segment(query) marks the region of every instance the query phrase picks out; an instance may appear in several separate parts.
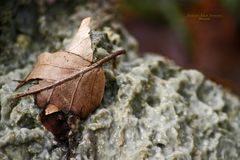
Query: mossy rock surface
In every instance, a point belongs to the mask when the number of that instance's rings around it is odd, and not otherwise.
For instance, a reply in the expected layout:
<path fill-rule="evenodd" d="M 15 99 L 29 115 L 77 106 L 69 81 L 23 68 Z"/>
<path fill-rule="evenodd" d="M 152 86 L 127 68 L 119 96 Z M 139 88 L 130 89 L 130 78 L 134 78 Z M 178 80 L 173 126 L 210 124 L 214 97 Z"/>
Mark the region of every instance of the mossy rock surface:
<path fill-rule="evenodd" d="M 119 23 L 115 21 L 109 15 L 103 22 L 102 26 L 92 33 L 92 40 L 95 51 L 104 54 L 118 47 L 125 47 L 128 55 L 117 60 L 117 67 L 113 71 L 110 63 L 104 67 L 107 82 L 106 84 L 104 97 L 100 107 L 84 121 L 82 121 L 77 140 L 76 159 L 87 160 L 96 159 L 103 160 L 114 159 L 118 160 L 163 159 L 236 159 L 240 158 L 240 102 L 239 98 L 220 86 L 208 80 L 199 71 L 183 69 L 164 57 L 149 54 L 147 57 L 141 58 L 137 57 L 137 45 L 135 41 Z M 0 159 L 6 160 L 11 159 L 17 160 L 26 159 L 46 160 L 50 159 L 54 160 L 65 159 L 66 148 L 55 148 L 56 142 L 52 134 L 43 128 L 37 116 L 41 111 L 34 103 L 33 97 L 28 97 L 17 100 L 13 98 L 17 84 L 14 80 L 22 79 L 31 69 L 38 53 L 47 50 L 53 51 L 64 47 L 68 42 L 80 23 L 81 19 L 93 13 L 84 6 L 80 5 L 81 11 L 75 12 L 65 11 L 53 21 L 47 21 L 43 18 L 48 14 L 43 12 L 39 19 L 39 36 L 48 35 L 43 42 L 31 38 L 31 47 L 22 48 L 22 54 L 13 59 L 18 65 L 8 67 L 7 63 L 1 66 L 6 68 L 0 77 Z M 96 9 L 96 13 L 106 14 Z M 21 60 L 21 66 L 16 62 Z M 11 46 L 17 47 L 14 42 Z M 24 59 L 26 52 L 28 56 Z"/>

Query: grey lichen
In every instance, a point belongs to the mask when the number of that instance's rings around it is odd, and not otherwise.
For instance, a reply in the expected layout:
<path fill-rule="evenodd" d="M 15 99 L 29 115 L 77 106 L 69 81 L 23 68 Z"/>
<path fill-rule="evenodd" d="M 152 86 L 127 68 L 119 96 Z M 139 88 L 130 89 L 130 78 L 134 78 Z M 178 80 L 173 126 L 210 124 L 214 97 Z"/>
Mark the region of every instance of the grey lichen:
<path fill-rule="evenodd" d="M 127 49 L 127 55 L 119 59 L 116 67 L 112 68 L 111 62 L 104 67 L 107 82 L 103 99 L 100 107 L 82 123 L 77 137 L 76 159 L 81 160 L 105 159 L 130 160 L 153 159 L 151 160 L 172 159 L 237 159 L 240 155 L 240 102 L 239 98 L 220 86 L 208 80 L 199 71 L 182 69 L 169 60 L 163 57 L 149 54 L 144 58 L 137 57 L 137 43 L 118 22 L 114 22 L 109 16 L 102 19 L 106 23 L 92 33 L 92 41 L 95 52 L 107 53 L 119 47 Z M 14 99 L 15 89 L 17 84 L 14 80 L 22 79 L 32 68 L 32 63 L 36 57 L 35 53 L 30 58 L 25 60 L 25 66 L 21 69 L 13 69 L 0 77 L 0 159 L 7 160 L 11 159 L 16 160 L 26 159 L 45 160 L 56 160 L 65 159 L 66 148 L 55 147 L 57 144 L 52 134 L 43 127 L 38 119 L 39 110 L 31 96 L 18 100 Z M 74 23 L 73 29 L 68 30 L 69 25 L 64 25 L 63 19 L 59 21 L 60 25 L 55 22 L 46 27 L 44 16 L 40 16 L 40 34 L 50 35 L 46 39 L 50 44 L 44 47 L 48 49 L 52 48 L 57 49 L 66 45 L 74 31 L 79 26 L 79 21 Z M 71 18 L 75 20 L 91 14 L 84 9 L 83 14 L 76 13 Z M 35 52 L 42 51 L 38 45 Z M 47 44 L 44 42 L 39 44 L 41 46 Z"/>
<path fill-rule="evenodd" d="M 94 113 L 85 121 L 81 123 L 81 129 L 78 136 L 77 159 L 210 159 L 237 159 L 240 155 L 240 128 L 239 124 L 240 120 L 240 103 L 238 98 L 214 83 L 205 79 L 201 73 L 195 70 L 185 70 L 175 65 L 170 61 L 162 57 L 156 56 L 149 56 L 143 59 L 139 57 L 130 61 L 121 61 L 114 74 L 111 69 L 105 69 L 107 80 L 106 89 L 103 101 L 99 109 Z M 1 99 L 1 136 L 0 134 L 1 159 L 51 159 L 59 159 L 64 158 L 64 152 L 59 148 L 54 148 L 55 142 L 52 135 L 43 128 L 37 119 L 39 109 L 35 106 L 31 97 L 25 98 L 20 101 L 11 100 L 16 83 L 6 80 L 0 91 Z M 10 79 L 13 77 L 17 77 L 29 69 L 17 70 L 5 75 L 5 79 Z"/>

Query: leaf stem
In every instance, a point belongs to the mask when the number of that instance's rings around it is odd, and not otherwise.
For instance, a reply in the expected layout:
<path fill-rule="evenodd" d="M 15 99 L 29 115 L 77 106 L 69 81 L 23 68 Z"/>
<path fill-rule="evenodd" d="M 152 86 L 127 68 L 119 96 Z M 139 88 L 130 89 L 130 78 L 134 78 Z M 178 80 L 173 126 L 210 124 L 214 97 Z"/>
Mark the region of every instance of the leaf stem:
<path fill-rule="evenodd" d="M 98 61 L 89 66 L 82 70 L 71 75 L 70 76 L 55 82 L 54 83 L 38 89 L 32 91 L 20 93 L 15 96 L 15 98 L 19 98 L 23 97 L 40 92 L 51 88 L 62 84 L 73 79 L 78 77 L 79 75 L 84 74 L 95 68 L 96 68 L 100 66 L 114 58 L 120 55 L 125 54 L 126 54 L 126 51 L 123 49 L 119 50 L 118 50 Z"/>

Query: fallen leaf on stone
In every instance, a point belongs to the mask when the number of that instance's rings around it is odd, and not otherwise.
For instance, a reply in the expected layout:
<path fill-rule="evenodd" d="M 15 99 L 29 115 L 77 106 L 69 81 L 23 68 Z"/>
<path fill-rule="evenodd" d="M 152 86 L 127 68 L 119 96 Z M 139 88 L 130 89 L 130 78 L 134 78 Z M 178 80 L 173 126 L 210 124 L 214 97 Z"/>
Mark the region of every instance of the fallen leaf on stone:
<path fill-rule="evenodd" d="M 52 132 L 59 143 L 69 147 L 67 157 L 71 157 L 75 142 L 75 136 L 78 130 L 79 118 L 84 119 L 100 105 L 104 93 L 105 83 L 105 77 L 104 72 L 101 66 L 115 57 L 126 52 L 123 50 L 119 50 L 94 63 L 93 62 L 93 51 L 91 47 L 91 40 L 89 32 L 91 31 L 91 18 L 85 18 L 82 23 L 78 31 L 71 42 L 64 51 L 60 51 L 53 53 L 45 52 L 39 55 L 36 63 L 33 69 L 30 73 L 24 80 L 20 82 L 19 87 L 29 82 L 29 81 L 38 80 L 38 83 L 29 88 L 27 92 L 21 93 L 16 96 L 18 98 L 34 94 L 35 96 L 35 101 L 38 107 L 43 108 L 43 110 L 39 117 L 45 128 Z"/>
<path fill-rule="evenodd" d="M 53 113 L 60 110 L 66 112 L 70 111 L 80 116 L 80 118 L 86 118 L 88 114 L 96 109 L 99 105 L 103 96 L 105 84 L 105 78 L 104 73 L 101 67 L 97 67 L 71 80 L 65 82 L 59 85 L 46 90 L 40 92 L 36 94 L 36 104 L 40 107 L 48 109 L 47 114 Z M 39 89 L 47 85 L 51 85 L 57 82 L 67 78 L 84 69 L 92 64 L 93 55 L 93 51 L 91 47 L 91 41 L 89 33 L 90 29 L 91 19 L 86 17 L 83 21 L 77 33 L 65 51 L 59 51 L 52 54 L 47 52 L 40 54 L 38 58 L 35 66 L 31 72 L 26 78 L 23 83 L 33 80 L 39 80 L 39 84 L 32 86 L 29 90 L 29 92 Z M 49 111 L 49 105 L 51 106 L 55 106 L 54 110 Z"/>

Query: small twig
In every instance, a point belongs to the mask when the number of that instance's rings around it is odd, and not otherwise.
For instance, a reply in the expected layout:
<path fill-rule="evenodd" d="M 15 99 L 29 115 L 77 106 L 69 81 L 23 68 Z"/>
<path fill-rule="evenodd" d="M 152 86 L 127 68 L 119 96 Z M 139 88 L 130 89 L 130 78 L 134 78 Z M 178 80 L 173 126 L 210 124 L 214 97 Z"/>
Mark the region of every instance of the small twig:
<path fill-rule="evenodd" d="M 37 89 L 33 91 L 26 92 L 17 94 L 15 97 L 15 98 L 19 98 L 34 94 L 51 88 L 62 84 L 77 77 L 82 74 L 84 74 L 95 68 L 99 67 L 100 66 L 114 58 L 118 56 L 126 53 L 126 51 L 122 49 L 123 50 L 120 50 L 116 51 L 108 56 L 107 56 L 100 60 L 96 62 L 82 70 L 73 74 L 68 77 L 55 82 L 55 83 L 48 85 L 39 89 Z"/>

